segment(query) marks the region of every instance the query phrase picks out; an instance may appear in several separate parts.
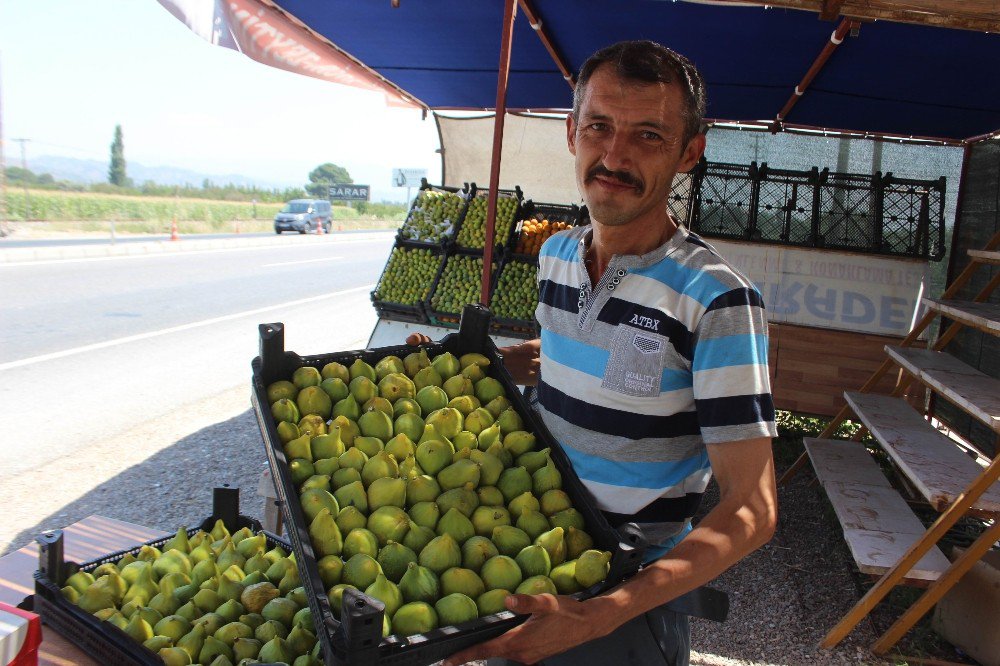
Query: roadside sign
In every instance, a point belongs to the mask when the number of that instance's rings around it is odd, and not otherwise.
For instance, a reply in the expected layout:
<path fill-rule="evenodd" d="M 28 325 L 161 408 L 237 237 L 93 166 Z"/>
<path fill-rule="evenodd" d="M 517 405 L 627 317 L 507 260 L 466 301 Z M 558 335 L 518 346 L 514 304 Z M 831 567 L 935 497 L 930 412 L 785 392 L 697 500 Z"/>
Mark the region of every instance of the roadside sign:
<path fill-rule="evenodd" d="M 395 187 L 419 187 L 421 183 L 421 179 L 427 177 L 427 169 L 411 168 L 394 168 L 392 176 L 392 185 Z"/>
<path fill-rule="evenodd" d="M 357 184 L 334 184 L 329 186 L 329 195 L 330 201 L 344 201 L 348 202 L 355 201 L 370 201 L 370 186 Z"/>

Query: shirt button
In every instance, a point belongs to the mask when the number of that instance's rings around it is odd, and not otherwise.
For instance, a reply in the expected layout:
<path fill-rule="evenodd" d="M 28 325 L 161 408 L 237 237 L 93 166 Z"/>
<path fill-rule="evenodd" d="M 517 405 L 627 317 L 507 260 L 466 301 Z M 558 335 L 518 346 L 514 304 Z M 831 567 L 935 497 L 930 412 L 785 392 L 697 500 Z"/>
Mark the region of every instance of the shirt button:
<path fill-rule="evenodd" d="M 615 285 L 613 284 L 608 284 L 607 287 L 609 291 L 613 291 L 615 289 Z"/>
<path fill-rule="evenodd" d="M 617 272 L 618 277 L 620 278 L 625 276 L 626 272 L 625 270 L 619 269 Z"/>
<path fill-rule="evenodd" d="M 620 279 L 618 278 L 614 278 L 613 277 L 612 282 L 614 285 L 618 285 L 620 283 Z"/>

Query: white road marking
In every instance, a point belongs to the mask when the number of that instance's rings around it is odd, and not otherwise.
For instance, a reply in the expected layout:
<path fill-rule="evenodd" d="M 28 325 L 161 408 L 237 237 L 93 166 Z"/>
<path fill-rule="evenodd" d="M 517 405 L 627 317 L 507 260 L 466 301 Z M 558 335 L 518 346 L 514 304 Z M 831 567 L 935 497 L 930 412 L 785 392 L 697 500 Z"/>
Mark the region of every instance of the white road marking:
<path fill-rule="evenodd" d="M 238 251 L 255 250 L 271 250 L 292 247 L 288 245 L 272 244 L 253 245 L 242 247 L 223 248 L 199 250 L 160 251 L 138 254 L 130 254 L 107 256 L 74 258 L 0 262 L 0 268 L 9 268 L 25 266 L 33 266 L 57 264 L 83 263 L 118 260 L 130 260 L 169 257 L 179 257 Z M 376 237 L 352 239 L 332 239 L 325 241 L 335 245 L 365 243 L 378 243 L 393 239 L 395 234 L 372 234 Z M 297 247 L 319 247 L 313 245 Z M 13 251 L 19 248 L 8 248 Z"/>
<path fill-rule="evenodd" d="M 263 264 L 262 267 L 271 267 L 291 265 L 296 265 L 308 263 L 331 261 L 343 259 L 342 255 L 341 256 L 328 257 L 306 260 L 298 260 L 292 261 Z"/>
<path fill-rule="evenodd" d="M 168 328 L 106 341 L 19 360 L 0 364 L 0 371 L 8 370 L 75 355 L 193 329 L 285 308 L 296 306 L 363 291 L 369 291 L 375 287 L 374 283 L 353 288 L 316 296 L 286 302 L 279 304 L 208 319 Z"/>

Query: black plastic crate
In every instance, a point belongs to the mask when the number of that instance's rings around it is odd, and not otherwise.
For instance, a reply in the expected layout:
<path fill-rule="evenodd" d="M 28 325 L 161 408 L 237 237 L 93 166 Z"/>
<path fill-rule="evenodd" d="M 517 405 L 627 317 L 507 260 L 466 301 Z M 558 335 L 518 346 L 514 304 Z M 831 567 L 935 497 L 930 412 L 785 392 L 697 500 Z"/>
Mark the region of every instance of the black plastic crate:
<path fill-rule="evenodd" d="M 513 189 L 498 189 L 498 198 L 511 198 L 518 202 L 507 238 L 498 238 L 494 244 L 494 253 L 503 251 L 513 234 L 521 213 L 524 202 L 523 192 L 518 185 Z M 478 247 L 462 245 L 458 238 L 465 224 L 473 200 L 478 199 L 486 200 L 490 190 L 480 188 L 473 182 L 469 190 L 468 202 L 462 217 L 461 223 L 456 230 L 454 236 L 455 248 L 479 252 L 483 252 L 484 247 Z"/>
<path fill-rule="evenodd" d="M 446 186 L 435 186 L 430 184 L 423 178 L 416 198 L 410 202 L 410 207 L 405 220 L 397 232 L 396 238 L 397 242 L 404 242 L 415 246 L 437 248 L 444 248 L 453 244 L 455 236 L 467 211 L 468 203 L 473 191 L 468 184 L 461 188 Z M 418 198 L 425 192 L 451 193 L 459 195 L 464 201 L 455 219 L 451 221 L 451 229 L 438 241 L 429 241 L 406 237 L 404 232 L 412 217 L 419 213 L 417 206 Z"/>
<path fill-rule="evenodd" d="M 426 299 L 422 299 L 414 304 L 404 304 L 388 301 L 377 297 L 378 289 L 386 275 L 389 263 L 388 259 L 375 288 L 370 295 L 374 307 L 380 319 L 422 324 L 429 323 L 423 302 L 429 299 L 435 285 L 445 265 L 445 250 L 439 246 L 429 246 L 425 244 L 403 241 L 397 238 L 392 250 L 400 249 L 429 249 L 438 259 L 438 266 Z"/>
<path fill-rule="evenodd" d="M 272 382 L 289 377 L 301 366 L 321 368 L 332 360 L 350 365 L 357 357 L 372 365 L 387 355 L 406 355 L 418 348 L 404 345 L 303 357 L 284 349 L 284 324 L 260 324 L 260 356 L 253 360 L 252 401 L 258 420 L 267 457 L 285 515 L 300 574 L 312 609 L 325 654 L 334 656 L 327 663 L 349 666 L 377 664 L 419 666 L 433 663 L 460 650 L 498 636 L 528 619 L 505 611 L 453 627 L 442 627 L 424 635 L 382 637 L 382 604 L 352 590 L 345 590 L 342 608 L 342 623 L 333 614 L 321 579 L 306 523 L 266 398 L 266 387 Z M 582 515 L 596 548 L 613 552 L 609 573 L 604 583 L 574 595 L 583 600 L 613 587 L 636 572 L 642 561 L 644 543 L 637 527 L 630 524 L 614 530 L 591 500 L 563 451 L 528 404 L 505 369 L 495 345 L 489 336 L 490 311 L 482 306 L 467 306 L 463 313 L 460 331 L 423 347 L 432 355 L 448 351 L 456 355 L 477 351 L 491 360 L 488 374 L 502 382 L 510 402 L 539 443 L 539 448 L 550 447 L 552 459 L 562 475 L 563 488 Z"/>
<path fill-rule="evenodd" d="M 748 239 L 756 208 L 759 179 L 757 162 L 746 165 L 715 163 L 709 162 L 700 171 L 700 181 L 696 190 L 696 205 L 691 224 L 692 231 L 704 236 L 737 239 Z"/>
<path fill-rule="evenodd" d="M 505 254 L 523 260 L 537 260 L 538 254 L 518 252 L 518 244 L 522 235 L 524 222 L 529 219 L 547 219 L 552 222 L 564 222 L 571 227 L 578 226 L 583 223 L 585 211 L 575 204 L 567 205 L 543 203 L 536 203 L 529 199 L 521 208 L 520 216 L 508 242 Z"/>
<path fill-rule="evenodd" d="M 774 169 L 763 163 L 758 172 L 759 178 L 756 210 L 748 235 L 751 241 L 810 246 L 815 244 L 816 232 L 813 223 L 819 203 L 820 172 L 815 166 L 809 171 Z"/>
<path fill-rule="evenodd" d="M 136 554 L 144 546 L 160 547 L 175 535 L 163 537 L 80 564 L 63 560 L 63 531 L 57 530 L 39 536 L 39 570 L 35 572 L 35 593 L 33 597 L 33 611 L 40 615 L 43 621 L 84 651 L 102 666 L 162 666 L 162 659 L 113 625 L 102 621 L 64 598 L 60 590 L 66 579 L 78 570 L 90 571 L 105 563 L 116 562 L 129 553 Z M 292 546 L 281 538 L 263 530 L 259 522 L 239 514 L 239 489 L 224 487 L 214 489 L 212 515 L 201 522 L 199 527 L 188 529 L 188 536 L 192 536 L 199 530 L 209 531 L 220 518 L 231 533 L 245 527 L 265 534 L 269 549 L 278 546 L 290 551 Z"/>
<path fill-rule="evenodd" d="M 540 336 L 540 328 L 533 315 L 529 318 L 525 319 L 507 318 L 494 315 L 491 320 L 491 332 L 498 335 L 527 339 L 533 339 Z M 494 282 L 494 287 L 491 291 L 491 309 L 495 309 L 494 302 L 501 290 L 501 285 L 504 274 L 512 264 L 527 264 L 533 266 L 537 274 L 538 262 L 538 257 L 525 255 L 506 255 L 503 260 Z M 537 280 L 535 284 L 537 304 Z"/>
<path fill-rule="evenodd" d="M 436 308 L 433 304 L 433 297 L 441 285 L 447 263 L 452 257 L 461 256 L 483 258 L 483 250 L 467 249 L 455 247 L 447 251 L 439 271 L 435 279 L 428 297 L 423 303 L 424 310 L 429 324 L 441 327 L 457 329 L 461 318 L 461 312 L 453 312 Z M 502 259 L 498 254 L 494 252 L 493 259 L 494 270 L 491 277 L 491 294 L 496 281 Z M 477 303 L 480 294 L 475 295 Z"/>

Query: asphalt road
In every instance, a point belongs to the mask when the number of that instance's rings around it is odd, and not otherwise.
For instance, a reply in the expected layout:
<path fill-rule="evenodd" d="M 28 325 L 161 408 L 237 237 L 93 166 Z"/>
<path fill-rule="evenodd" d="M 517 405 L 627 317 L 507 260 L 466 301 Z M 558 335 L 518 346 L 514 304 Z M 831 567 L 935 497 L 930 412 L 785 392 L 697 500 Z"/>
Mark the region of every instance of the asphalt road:
<path fill-rule="evenodd" d="M 127 235 L 117 235 L 113 244 L 109 236 L 98 236 L 71 238 L 39 239 L 28 239 L 4 238 L 0 239 L 0 249 L 7 248 L 31 248 L 77 246 L 92 246 L 141 243 L 153 241 L 164 241 L 170 238 L 170 234 L 131 234 Z M 182 238 L 196 238 L 200 240 L 217 240 L 255 238 L 266 238 L 276 235 L 272 232 L 255 232 L 251 233 L 199 234 L 195 236 L 182 236 Z M 348 234 L 368 234 L 372 232 L 362 230 L 336 231 L 338 236 Z M 300 234 L 286 232 L 282 235 L 290 238 L 300 236 Z"/>
<path fill-rule="evenodd" d="M 0 478 L 51 464 L 86 461 L 87 447 L 168 415 L 181 421 L 189 411 L 203 417 L 217 397 L 246 386 L 249 407 L 250 360 L 258 353 L 258 323 L 282 321 L 286 326 L 286 348 L 306 355 L 364 347 L 377 319 L 368 298 L 388 256 L 393 239 L 389 233 L 311 238 L 312 242 L 132 256 L 43 261 L 0 265 L 0 456 Z"/>

